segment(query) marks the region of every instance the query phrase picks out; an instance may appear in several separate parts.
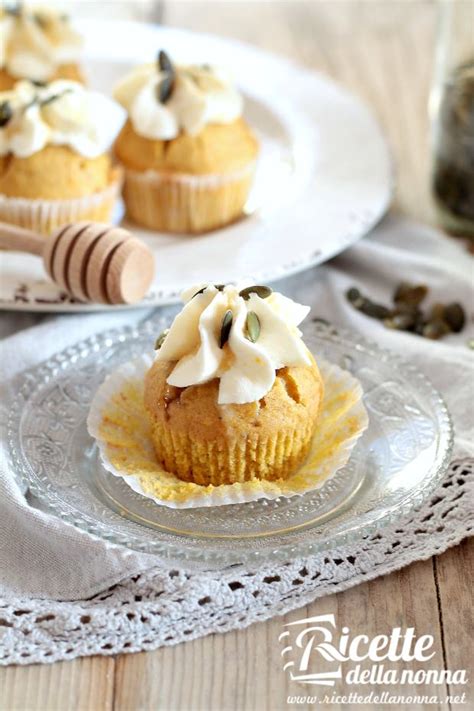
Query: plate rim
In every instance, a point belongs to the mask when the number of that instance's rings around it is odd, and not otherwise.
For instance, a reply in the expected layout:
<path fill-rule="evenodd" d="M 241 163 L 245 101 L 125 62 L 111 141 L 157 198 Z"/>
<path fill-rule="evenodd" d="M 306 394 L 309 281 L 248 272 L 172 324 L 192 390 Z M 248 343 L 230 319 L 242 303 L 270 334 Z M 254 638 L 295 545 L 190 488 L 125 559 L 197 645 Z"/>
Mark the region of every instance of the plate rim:
<path fill-rule="evenodd" d="M 358 221 L 354 228 L 342 237 L 334 248 L 325 250 L 323 258 L 317 253 L 312 254 L 303 254 L 298 260 L 273 268 L 270 273 L 265 273 L 264 267 L 257 276 L 260 280 L 274 281 L 293 276 L 324 262 L 343 252 L 371 232 L 387 212 L 393 200 L 396 183 L 396 168 L 392 150 L 378 118 L 368 104 L 344 85 L 332 79 L 324 73 L 306 66 L 292 58 L 272 51 L 268 51 L 248 42 L 211 33 L 199 32 L 187 29 L 138 21 L 111 20 L 82 18 L 77 20 L 77 24 L 92 27 L 108 27 L 112 24 L 118 27 L 134 27 L 137 31 L 166 34 L 175 34 L 184 37 L 196 37 L 236 48 L 243 52 L 252 53 L 263 61 L 277 62 L 291 70 L 309 79 L 316 76 L 318 80 L 348 100 L 372 122 L 384 148 L 387 171 L 387 180 L 384 198 L 370 216 Z M 64 302 L 15 301 L 12 293 L 11 298 L 0 299 L 0 310 L 22 311 L 38 313 L 76 313 L 117 312 L 126 310 L 155 307 L 176 303 L 179 299 L 180 289 L 167 288 L 162 290 L 152 287 L 152 292 L 139 303 L 130 305 L 110 305 Z M 84 59 L 88 60 L 85 52 Z"/>
<path fill-rule="evenodd" d="M 188 563 L 192 566 L 204 564 L 208 569 L 225 567 L 237 564 L 254 565 L 264 562 L 279 561 L 316 554 L 345 545 L 357 529 L 356 521 L 344 530 L 313 542 L 309 540 L 288 543 L 269 549 L 254 549 L 243 554 L 239 550 L 231 561 L 228 549 L 202 551 L 189 548 L 184 554 L 183 536 L 175 542 L 152 541 L 140 542 L 139 535 L 128 533 L 128 538 L 112 529 L 108 533 L 105 525 L 94 520 L 92 515 L 76 510 L 69 502 L 64 502 L 52 486 L 44 488 L 38 485 L 35 477 L 30 475 L 28 462 L 22 452 L 18 451 L 16 439 L 19 434 L 24 406 L 29 398 L 55 375 L 54 369 L 60 372 L 64 361 L 77 351 L 98 351 L 102 342 L 111 339 L 122 342 L 147 336 L 156 331 L 156 323 L 152 318 L 138 325 L 128 325 L 94 334 L 66 348 L 18 375 L 10 381 L 14 394 L 8 398 L 9 415 L 7 422 L 7 460 L 14 477 L 23 492 L 28 490 L 41 501 L 46 510 L 77 529 L 103 541 L 106 545 L 121 546 L 128 550 L 155 555 L 164 560 L 179 561 L 181 565 Z M 450 462 L 454 443 L 454 431 L 452 419 L 443 396 L 434 386 L 429 378 L 412 363 L 367 339 L 350 329 L 311 323 L 318 334 L 342 341 L 347 341 L 356 348 L 395 364 L 422 384 L 439 410 L 439 430 L 442 452 L 436 473 L 418 489 L 414 491 L 399 504 L 395 504 L 384 513 L 358 530 L 358 537 L 368 537 L 381 528 L 385 528 L 423 503 L 436 489 Z M 39 384 L 34 382 L 34 376 L 42 376 L 43 371 L 47 380 L 42 377 Z M 239 560 L 239 555 L 244 555 L 245 561 Z"/>

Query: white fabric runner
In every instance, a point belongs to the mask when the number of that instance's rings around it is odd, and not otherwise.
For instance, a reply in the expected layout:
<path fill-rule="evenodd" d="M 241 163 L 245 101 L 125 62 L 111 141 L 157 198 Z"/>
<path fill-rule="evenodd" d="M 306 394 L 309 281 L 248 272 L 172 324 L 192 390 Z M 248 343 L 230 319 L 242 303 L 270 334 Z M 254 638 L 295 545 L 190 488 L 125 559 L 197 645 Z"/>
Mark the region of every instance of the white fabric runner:
<path fill-rule="evenodd" d="M 311 317 L 320 316 L 338 325 L 360 331 L 364 337 L 401 354 L 419 367 L 443 394 L 454 421 L 456 435 L 454 459 L 473 456 L 474 352 L 467 347 L 468 340 L 474 337 L 473 310 L 472 258 L 462 244 L 430 229 L 390 216 L 367 238 L 328 264 L 278 282 L 276 288 L 301 303 L 312 306 Z M 5 598 L 41 598 L 57 600 L 84 599 L 130 576 L 156 565 L 156 558 L 107 544 L 75 529 L 71 526 L 28 505 L 8 468 L 3 450 L 0 465 L 0 595 Z M 402 280 L 426 284 L 431 288 L 428 303 L 458 301 L 466 308 L 469 323 L 461 334 L 449 336 L 438 342 L 426 340 L 414 335 L 387 330 L 379 323 L 355 311 L 346 301 L 345 292 L 348 287 L 356 286 L 373 299 L 389 304 L 396 284 Z M 147 316 L 146 310 L 86 316 L 58 316 L 41 325 L 5 339 L 0 346 L 0 372 L 2 412 L 1 425 L 5 423 L 8 397 L 12 395 L 10 378 L 92 333 L 140 320 Z M 452 540 L 458 541 L 454 530 Z"/>

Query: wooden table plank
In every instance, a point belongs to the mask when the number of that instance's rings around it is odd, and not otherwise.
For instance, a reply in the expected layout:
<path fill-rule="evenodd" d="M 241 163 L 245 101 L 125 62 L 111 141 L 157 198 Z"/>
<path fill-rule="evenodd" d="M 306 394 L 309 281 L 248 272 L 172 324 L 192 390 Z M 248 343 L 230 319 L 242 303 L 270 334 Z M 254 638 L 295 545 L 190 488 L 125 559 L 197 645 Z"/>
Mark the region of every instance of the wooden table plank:
<path fill-rule="evenodd" d="M 474 540 L 471 539 L 452 549 L 442 556 L 433 559 L 435 578 L 440 604 L 440 614 L 443 630 L 443 643 L 446 659 L 446 668 L 452 670 L 467 668 L 470 683 L 467 689 L 460 685 L 450 687 L 449 693 L 453 695 L 461 695 L 466 691 L 466 704 L 453 703 L 451 707 L 454 711 L 458 709 L 474 708 L 473 659 L 474 620 L 473 609 L 474 569 Z"/>
<path fill-rule="evenodd" d="M 0 669 L 0 708 L 4 711 L 108 711 L 112 708 L 115 659 L 108 657 L 90 657 L 69 662 L 62 662 L 50 665 L 33 665 L 25 667 L 8 667 Z"/>

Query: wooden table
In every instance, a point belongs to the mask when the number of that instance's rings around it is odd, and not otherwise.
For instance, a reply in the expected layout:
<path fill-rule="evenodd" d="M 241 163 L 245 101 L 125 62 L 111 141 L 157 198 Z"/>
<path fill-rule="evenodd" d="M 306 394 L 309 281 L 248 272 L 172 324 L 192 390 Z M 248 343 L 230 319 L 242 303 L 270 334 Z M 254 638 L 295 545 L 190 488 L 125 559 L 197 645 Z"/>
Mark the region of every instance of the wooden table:
<path fill-rule="evenodd" d="M 472 657 L 472 620 L 470 612 L 474 544 L 466 542 L 439 557 L 413 564 L 401 571 L 316 602 L 285 617 L 254 625 L 243 631 L 217 635 L 157 651 L 116 657 L 95 657 L 61 663 L 0 670 L 0 703 L 2 709 L 54 711 L 159 710 L 193 711 L 206 710 L 278 711 L 287 708 L 287 696 L 308 694 L 308 688 L 288 681 L 282 669 L 278 639 L 283 623 L 305 616 L 334 613 L 340 625 L 348 625 L 354 633 L 372 636 L 399 626 L 415 626 L 417 634 L 434 634 L 437 665 L 453 669 L 466 667 Z M 386 133 L 397 164 L 398 184 L 394 209 L 424 221 L 434 221 L 428 193 L 428 136 L 427 99 L 431 77 L 436 8 L 430 0 L 352 2 L 171 2 L 151 9 L 164 23 L 236 37 L 294 58 L 309 67 L 322 71 L 353 90 L 373 108 Z M 439 694 L 462 693 L 462 687 L 423 687 L 397 689 L 399 693 Z M 467 705 L 440 703 L 422 708 L 473 708 L 474 698 Z M 350 688 L 335 687 L 336 693 L 349 693 Z M 150 13 L 150 4 L 136 10 Z M 29 325 L 31 320 L 27 316 L 20 324 Z M 335 704 L 329 708 L 354 708 Z M 110 12 L 110 3 L 104 3 L 105 11 Z M 125 3 L 116 3 L 118 13 Z"/>

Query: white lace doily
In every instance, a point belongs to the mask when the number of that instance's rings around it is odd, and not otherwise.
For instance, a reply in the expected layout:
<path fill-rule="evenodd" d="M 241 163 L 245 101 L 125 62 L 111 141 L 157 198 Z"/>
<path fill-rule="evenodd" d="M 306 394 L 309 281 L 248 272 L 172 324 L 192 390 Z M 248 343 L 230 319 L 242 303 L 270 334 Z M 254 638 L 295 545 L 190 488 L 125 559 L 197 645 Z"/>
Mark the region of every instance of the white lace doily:
<path fill-rule="evenodd" d="M 417 560 L 423 560 L 440 553 L 472 534 L 472 502 L 474 483 L 474 458 L 452 463 L 440 487 L 424 505 L 393 525 L 338 549 L 281 565 L 272 565 L 254 572 L 237 567 L 210 573 L 190 573 L 177 569 L 154 568 L 145 574 L 137 575 L 86 601 L 64 602 L 18 599 L 8 602 L 0 600 L 0 664 L 27 664 L 35 662 L 50 662 L 97 654 L 108 655 L 154 649 L 217 632 L 226 632 L 288 612 L 323 596 L 344 590 L 359 583 L 391 572 Z"/>

